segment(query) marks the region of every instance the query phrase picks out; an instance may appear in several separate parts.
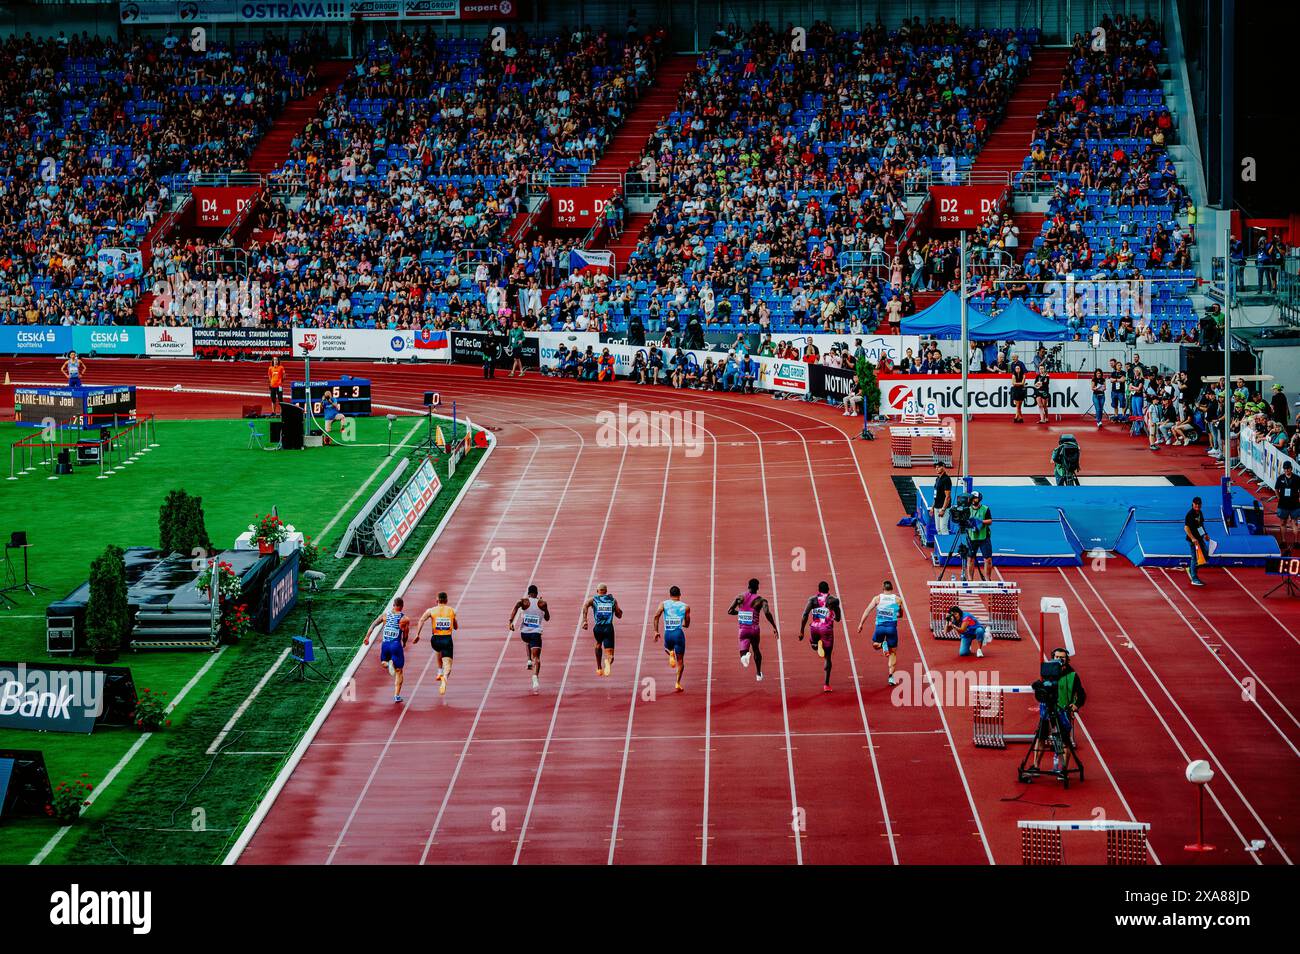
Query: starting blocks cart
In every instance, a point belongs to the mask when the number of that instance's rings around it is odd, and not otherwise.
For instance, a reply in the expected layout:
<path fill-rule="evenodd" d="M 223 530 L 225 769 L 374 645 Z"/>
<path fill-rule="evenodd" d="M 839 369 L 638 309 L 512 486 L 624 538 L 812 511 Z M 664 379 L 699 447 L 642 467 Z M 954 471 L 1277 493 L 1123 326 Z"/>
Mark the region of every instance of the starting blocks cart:
<path fill-rule="evenodd" d="M 1105 864 L 1117 866 L 1144 866 L 1148 862 L 1147 833 L 1151 828 L 1150 823 L 1100 820 L 1069 821 L 1065 820 L 1020 820 L 1018 824 L 1021 836 L 1023 865 L 1057 866 L 1066 864 L 1063 835 L 1068 832 L 1103 832 L 1105 836 Z"/>
<path fill-rule="evenodd" d="M 999 580 L 979 581 L 939 580 L 929 582 L 930 628 L 935 639 L 956 639 L 946 632 L 947 614 L 951 606 L 956 606 L 980 620 L 996 639 L 1019 640 L 1018 623 L 1020 607 L 1020 587 L 1014 582 Z"/>

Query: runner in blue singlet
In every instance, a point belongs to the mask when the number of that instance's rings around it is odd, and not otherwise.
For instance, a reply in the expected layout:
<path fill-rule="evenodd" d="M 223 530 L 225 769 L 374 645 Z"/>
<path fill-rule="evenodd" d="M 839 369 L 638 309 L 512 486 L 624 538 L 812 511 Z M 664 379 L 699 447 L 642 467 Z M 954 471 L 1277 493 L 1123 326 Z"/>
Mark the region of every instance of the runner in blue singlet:
<path fill-rule="evenodd" d="M 60 370 L 66 376 L 68 388 L 82 387 L 81 373 L 85 370 L 85 362 L 78 355 L 77 351 L 70 351 Z"/>
<path fill-rule="evenodd" d="M 595 623 L 594 629 L 597 676 L 611 676 L 615 644 L 614 619 L 623 617 L 622 610 L 614 596 L 608 593 L 608 587 L 603 583 L 597 586 L 595 594 L 584 603 L 582 611 L 582 627 L 585 631 L 588 627 L 588 610 L 594 611 Z"/>
<path fill-rule="evenodd" d="M 517 601 L 511 612 L 508 624 L 509 631 L 515 631 L 515 619 L 522 614 L 520 625 L 520 637 L 526 645 L 528 656 L 528 669 L 532 670 L 531 687 L 534 693 L 538 692 L 540 687 L 539 683 L 544 622 L 550 619 L 549 610 L 545 601 L 539 598 L 539 589 L 535 584 L 528 587 L 527 596 Z"/>
<path fill-rule="evenodd" d="M 887 684 L 891 686 L 895 685 L 898 638 L 898 621 L 904 610 L 903 600 L 894 590 L 892 581 L 884 579 L 882 592 L 873 598 L 862 615 L 856 631 L 861 633 L 872 611 L 876 611 L 876 622 L 872 642 L 873 648 L 887 654 L 888 674 Z"/>
<path fill-rule="evenodd" d="M 378 616 L 368 627 L 365 639 L 367 646 L 375 628 L 382 625 L 380 663 L 394 679 L 394 703 L 401 703 L 403 699 L 401 694 L 404 678 L 404 650 L 409 630 L 409 619 L 405 618 L 403 610 L 404 603 L 400 597 L 393 600 L 391 610 Z"/>
<path fill-rule="evenodd" d="M 660 637 L 660 622 L 663 621 L 663 637 L 665 650 L 668 656 L 669 666 L 677 671 L 675 691 L 683 693 L 682 678 L 684 673 L 685 639 L 685 630 L 690 624 L 690 610 L 688 605 L 680 600 L 681 593 L 679 588 L 675 585 L 669 588 L 669 599 L 662 602 L 658 608 L 654 617 L 654 638 L 657 643 Z"/>

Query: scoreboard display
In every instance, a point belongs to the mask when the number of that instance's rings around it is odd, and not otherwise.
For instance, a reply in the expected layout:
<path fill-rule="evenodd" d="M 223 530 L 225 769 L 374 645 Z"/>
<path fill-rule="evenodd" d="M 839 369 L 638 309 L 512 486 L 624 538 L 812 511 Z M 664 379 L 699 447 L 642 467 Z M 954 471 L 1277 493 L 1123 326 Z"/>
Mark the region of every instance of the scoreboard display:
<path fill-rule="evenodd" d="M 15 424 L 31 427 L 42 427 L 50 420 L 58 427 L 93 427 L 116 424 L 135 418 L 136 404 L 136 389 L 132 386 L 85 386 L 76 388 L 62 387 L 16 387 L 14 394 Z"/>
<path fill-rule="evenodd" d="M 327 392 L 332 396 L 340 412 L 347 417 L 372 415 L 371 396 L 371 383 L 370 379 L 344 378 L 338 380 L 311 382 L 310 391 L 311 413 L 317 416 L 323 414 L 322 400 Z M 290 401 L 301 406 L 307 398 L 305 383 L 296 381 L 291 384 Z"/>
<path fill-rule="evenodd" d="M 1300 577 L 1300 557 L 1270 557 L 1265 560 L 1265 571 L 1267 575 L 1290 576 Z"/>

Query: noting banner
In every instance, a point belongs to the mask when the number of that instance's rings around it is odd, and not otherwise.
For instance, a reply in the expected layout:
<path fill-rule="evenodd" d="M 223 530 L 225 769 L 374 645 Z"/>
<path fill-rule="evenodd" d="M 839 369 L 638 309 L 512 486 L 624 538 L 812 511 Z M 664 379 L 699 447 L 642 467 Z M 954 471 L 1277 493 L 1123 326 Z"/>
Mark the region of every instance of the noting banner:
<path fill-rule="evenodd" d="M 548 190 L 551 212 L 551 226 L 556 228 L 575 229 L 589 229 L 603 218 L 606 204 L 613 197 L 614 186 L 582 186 L 578 187 L 552 187 Z"/>
<path fill-rule="evenodd" d="M 841 368 L 831 368 L 817 364 L 809 365 L 809 393 L 814 399 L 822 400 L 833 398 L 837 401 L 842 401 L 850 394 L 852 382 L 857 378 L 855 372 Z"/>
<path fill-rule="evenodd" d="M 900 375 L 886 374 L 877 376 L 881 392 L 881 414 L 893 416 L 916 413 L 943 416 L 960 415 L 962 410 L 962 383 L 960 375 Z M 1011 398 L 1011 379 L 1009 375 L 972 374 L 968 376 L 970 414 L 1015 414 L 1015 408 Z M 1052 377 L 1050 388 L 1051 414 L 1082 414 L 1092 407 L 1090 377 L 1059 374 Z M 1028 401 L 1035 396 L 1031 378 L 1026 387 L 1025 410 L 1034 407 Z"/>
<path fill-rule="evenodd" d="M 244 355 L 278 355 L 287 356 L 292 353 L 292 342 L 291 331 L 285 328 L 241 327 L 220 327 L 216 328 L 196 327 L 192 329 L 194 355 L 202 357 L 220 357 Z"/>
<path fill-rule="evenodd" d="M 199 227 L 228 227 L 239 217 L 244 214 L 261 190 L 260 186 L 226 186 L 222 187 L 202 186 L 193 186 L 192 191 L 194 224 Z"/>
<path fill-rule="evenodd" d="M 145 355 L 161 357 L 191 357 L 194 353 L 193 327 L 188 326 L 148 326 L 143 329 L 145 344 Z"/>

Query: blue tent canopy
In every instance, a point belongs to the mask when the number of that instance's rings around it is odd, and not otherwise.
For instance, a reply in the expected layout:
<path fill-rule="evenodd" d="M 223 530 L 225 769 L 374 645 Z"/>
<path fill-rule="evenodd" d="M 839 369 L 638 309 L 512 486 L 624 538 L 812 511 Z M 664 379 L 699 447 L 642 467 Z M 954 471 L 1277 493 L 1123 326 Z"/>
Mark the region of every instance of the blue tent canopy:
<path fill-rule="evenodd" d="M 1020 340 L 1055 341 L 1068 340 L 1071 335 L 1067 327 L 1034 311 L 1019 299 L 1015 299 L 1011 305 L 995 316 L 989 316 L 971 320 L 970 337 L 981 340 Z"/>
<path fill-rule="evenodd" d="M 960 338 L 961 322 L 960 310 L 961 304 L 960 295 L 950 290 L 931 306 L 903 319 L 901 323 L 901 333 L 905 335 L 914 335 L 950 339 Z M 973 303 L 968 301 L 968 320 L 972 333 L 976 324 L 987 319 L 987 315 L 975 307 Z"/>
<path fill-rule="evenodd" d="M 1066 327 L 1032 310 L 1022 301 L 1018 299 L 994 317 L 968 301 L 968 335 L 971 340 L 1067 340 L 1071 335 Z M 931 306 L 902 320 L 901 334 L 948 339 L 960 339 L 960 295 L 950 290 Z"/>

